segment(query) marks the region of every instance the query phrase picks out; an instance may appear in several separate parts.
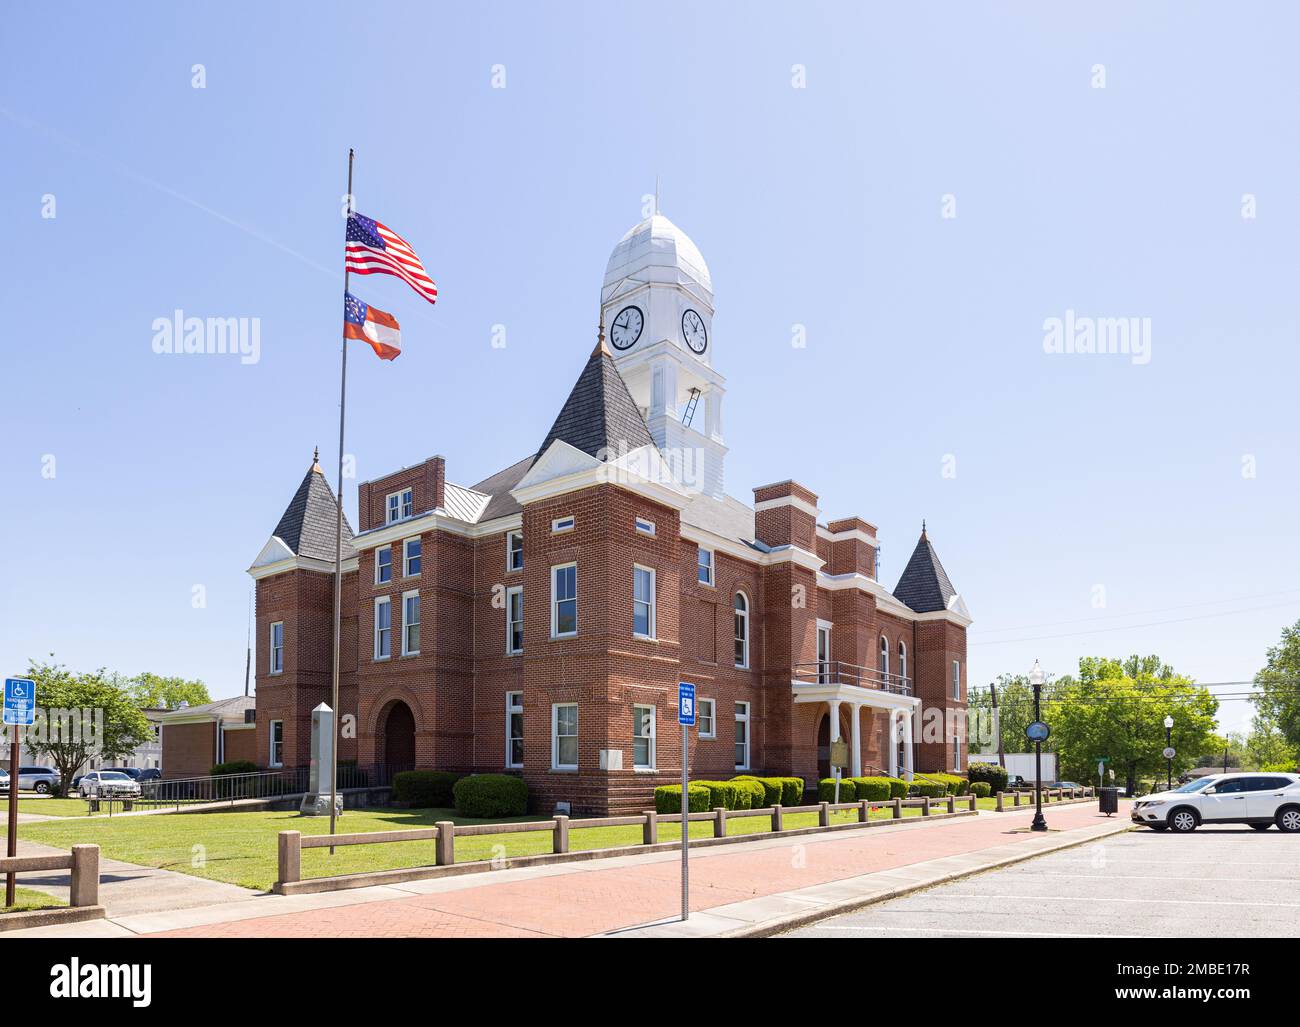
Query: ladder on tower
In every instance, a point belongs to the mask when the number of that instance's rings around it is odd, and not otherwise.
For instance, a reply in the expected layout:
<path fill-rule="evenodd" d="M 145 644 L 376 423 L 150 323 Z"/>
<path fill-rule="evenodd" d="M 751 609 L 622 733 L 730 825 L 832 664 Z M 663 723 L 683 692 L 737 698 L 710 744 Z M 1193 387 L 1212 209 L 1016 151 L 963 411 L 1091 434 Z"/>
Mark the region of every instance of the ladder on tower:
<path fill-rule="evenodd" d="M 683 427 L 689 427 L 691 423 L 698 404 L 701 393 L 700 388 L 692 388 L 690 394 L 682 419 Z"/>

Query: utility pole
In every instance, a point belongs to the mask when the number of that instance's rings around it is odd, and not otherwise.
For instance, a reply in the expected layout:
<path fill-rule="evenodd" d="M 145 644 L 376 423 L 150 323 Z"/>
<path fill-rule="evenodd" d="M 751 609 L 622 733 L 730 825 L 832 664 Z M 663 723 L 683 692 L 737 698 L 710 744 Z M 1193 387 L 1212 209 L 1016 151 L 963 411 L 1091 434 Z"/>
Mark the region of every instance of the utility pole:
<path fill-rule="evenodd" d="M 995 681 L 990 683 L 992 713 L 994 720 L 995 730 L 997 734 L 998 765 L 1005 768 L 1005 759 L 1003 738 L 998 711 L 998 698 Z"/>

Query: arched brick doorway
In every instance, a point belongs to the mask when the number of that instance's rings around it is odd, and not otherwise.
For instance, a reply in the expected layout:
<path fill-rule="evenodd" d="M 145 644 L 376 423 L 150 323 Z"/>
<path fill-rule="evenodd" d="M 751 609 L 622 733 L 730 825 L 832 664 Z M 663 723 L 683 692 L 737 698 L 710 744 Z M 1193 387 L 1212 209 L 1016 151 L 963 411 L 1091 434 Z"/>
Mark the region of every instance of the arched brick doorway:
<path fill-rule="evenodd" d="M 824 711 L 819 717 L 817 731 L 817 763 L 819 780 L 832 777 L 830 761 L 830 719 L 828 711 Z M 845 711 L 841 707 L 840 714 L 840 739 L 847 741 L 852 737 L 850 732 L 851 726 L 845 715 Z M 849 770 L 845 769 L 844 776 L 848 776 Z"/>
<path fill-rule="evenodd" d="M 415 764 L 415 722 L 412 712 L 405 702 L 398 700 L 391 705 L 383 721 L 381 750 L 384 762 L 392 771 L 414 768 Z"/>

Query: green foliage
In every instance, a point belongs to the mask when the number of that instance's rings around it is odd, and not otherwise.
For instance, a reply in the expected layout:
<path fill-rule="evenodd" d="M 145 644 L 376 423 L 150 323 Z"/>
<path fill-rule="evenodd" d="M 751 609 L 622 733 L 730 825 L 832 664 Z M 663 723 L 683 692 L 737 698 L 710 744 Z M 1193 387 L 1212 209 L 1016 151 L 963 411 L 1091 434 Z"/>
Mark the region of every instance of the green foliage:
<path fill-rule="evenodd" d="M 790 807 L 803 805 L 806 787 L 804 779 L 797 777 L 782 777 L 775 779 L 781 782 L 782 788 L 782 805 Z"/>
<path fill-rule="evenodd" d="M 818 799 L 822 802 L 836 802 L 836 782 L 834 778 L 826 778 L 819 781 Z M 838 802 L 847 803 L 856 801 L 857 797 L 856 787 L 852 779 L 844 778 L 839 781 L 839 795 Z"/>
<path fill-rule="evenodd" d="M 895 777 L 884 779 L 889 782 L 890 790 L 889 799 L 904 798 L 908 795 L 909 784 L 905 779 Z"/>
<path fill-rule="evenodd" d="M 1005 768 L 995 764 L 971 762 L 967 769 L 969 779 L 973 788 L 976 783 L 983 783 L 989 785 L 989 790 L 983 793 L 984 795 L 1006 790 L 1009 774 Z"/>
<path fill-rule="evenodd" d="M 698 786 L 707 789 L 710 794 L 708 809 L 721 808 L 729 810 L 750 808 L 748 804 L 752 793 L 748 789 L 742 790 L 739 783 L 730 781 L 716 781 L 703 780 L 691 782 L 692 787 Z M 743 806 L 739 805 L 743 800 L 747 804 Z"/>
<path fill-rule="evenodd" d="M 143 671 L 134 678 L 124 679 L 115 674 L 111 676 L 112 683 L 125 691 L 139 708 L 164 709 L 177 709 L 183 701 L 192 706 L 207 704 L 212 700 L 206 687 L 201 680 L 189 680 L 179 677 L 166 677 Z"/>
<path fill-rule="evenodd" d="M 1279 644 L 1267 650 L 1267 665 L 1255 675 L 1255 684 L 1260 694 L 1255 701 L 1259 714 L 1280 733 L 1287 743 L 1295 749 L 1300 749 L 1300 620 L 1284 629 Z"/>
<path fill-rule="evenodd" d="M 414 808 L 451 807 L 455 802 L 453 788 L 460 775 L 451 772 L 431 770 L 413 770 L 397 773 L 393 779 L 393 798 Z"/>
<path fill-rule="evenodd" d="M 910 790 L 913 796 L 920 797 L 940 798 L 946 795 L 948 790 L 945 782 L 925 779 L 917 777 L 910 783 Z"/>
<path fill-rule="evenodd" d="M 766 801 L 767 789 L 763 782 L 753 779 L 733 779 L 731 783 L 735 784 L 740 791 L 737 809 L 762 809 L 771 804 Z"/>
<path fill-rule="evenodd" d="M 214 765 L 209 772 L 212 777 L 227 775 L 253 773 L 257 772 L 259 768 L 254 762 L 246 760 L 233 760 Z"/>
<path fill-rule="evenodd" d="M 891 798 L 891 779 L 884 777 L 861 777 L 851 779 L 856 789 L 857 800 L 885 801 Z"/>
<path fill-rule="evenodd" d="M 1252 721 L 1252 729 L 1250 735 L 1244 740 L 1245 760 L 1248 766 L 1263 769 L 1272 766 L 1287 764 L 1294 767 L 1297 760 L 1297 747 L 1289 742 L 1284 734 L 1271 717 L 1265 714 L 1257 714 Z"/>
<path fill-rule="evenodd" d="M 68 794 L 71 777 L 94 756 L 104 763 L 123 758 L 152 736 L 152 728 L 144 715 L 126 691 L 113 685 L 104 670 L 81 674 L 73 673 L 61 664 L 31 661 L 25 675 L 36 682 L 36 715 L 34 725 L 23 732 L 23 746 L 33 756 L 48 758 L 60 775 L 61 794 Z"/>
<path fill-rule="evenodd" d="M 979 798 L 988 798 L 992 793 L 993 789 L 989 782 L 984 780 L 977 780 L 971 782 L 970 788 L 972 793 Z"/>
<path fill-rule="evenodd" d="M 1293 760 L 1264 765 L 1259 768 L 1261 771 L 1269 773 L 1295 773 L 1297 769 L 1297 760 Z"/>
<path fill-rule="evenodd" d="M 657 786 L 654 793 L 655 808 L 658 814 L 681 814 L 681 786 L 677 785 Z M 688 811 L 693 813 L 698 812 L 708 812 L 710 808 L 711 791 L 692 783 L 688 790 Z"/>
<path fill-rule="evenodd" d="M 965 794 L 967 783 L 966 779 L 957 775 L 941 772 L 935 772 L 924 775 L 929 779 L 940 782 L 944 787 L 944 791 L 940 794 L 949 794 L 956 795 Z"/>
<path fill-rule="evenodd" d="M 767 808 L 782 803 L 783 787 L 781 778 L 760 778 L 749 775 L 740 775 L 730 780 L 737 782 L 749 781 L 758 783 L 763 788 L 763 796 L 761 802 L 751 803 L 751 808 Z"/>
<path fill-rule="evenodd" d="M 464 777 L 455 782 L 452 789 L 456 809 L 463 817 L 492 818 L 520 816 L 527 812 L 528 790 L 522 778 L 504 774 L 483 774 Z"/>

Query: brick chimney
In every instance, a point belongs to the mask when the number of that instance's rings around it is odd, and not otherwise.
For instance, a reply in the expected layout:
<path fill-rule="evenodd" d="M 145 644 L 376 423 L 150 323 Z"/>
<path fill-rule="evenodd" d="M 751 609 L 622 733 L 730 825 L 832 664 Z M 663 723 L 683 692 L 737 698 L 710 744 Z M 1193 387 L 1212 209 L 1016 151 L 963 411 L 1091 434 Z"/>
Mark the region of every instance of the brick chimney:
<path fill-rule="evenodd" d="M 755 532 L 757 540 L 771 547 L 791 545 L 814 553 L 816 545 L 817 496 L 805 487 L 791 480 L 754 488 L 755 516 Z"/>

